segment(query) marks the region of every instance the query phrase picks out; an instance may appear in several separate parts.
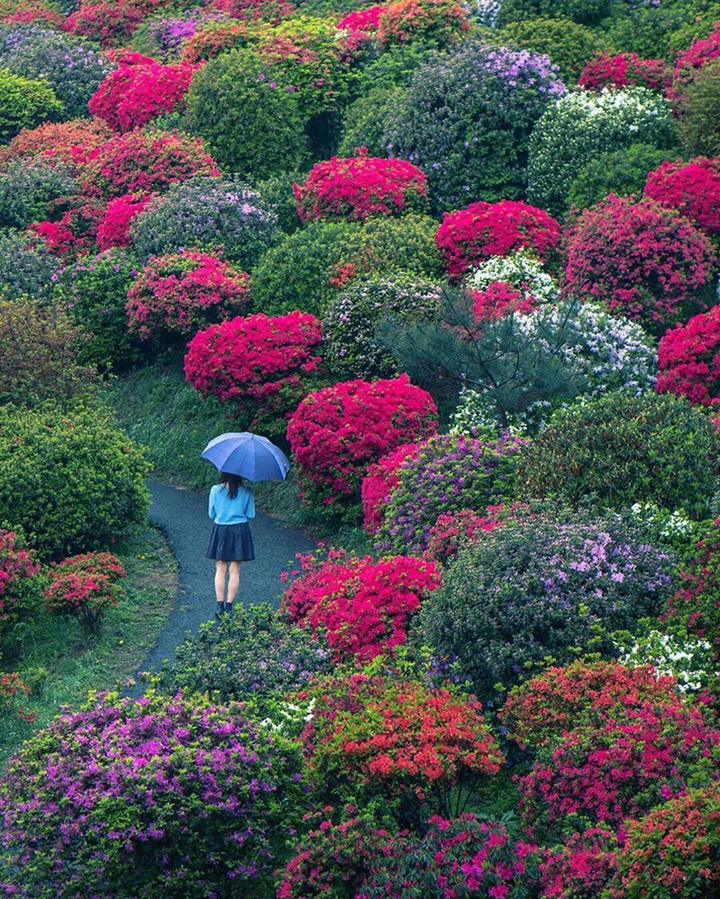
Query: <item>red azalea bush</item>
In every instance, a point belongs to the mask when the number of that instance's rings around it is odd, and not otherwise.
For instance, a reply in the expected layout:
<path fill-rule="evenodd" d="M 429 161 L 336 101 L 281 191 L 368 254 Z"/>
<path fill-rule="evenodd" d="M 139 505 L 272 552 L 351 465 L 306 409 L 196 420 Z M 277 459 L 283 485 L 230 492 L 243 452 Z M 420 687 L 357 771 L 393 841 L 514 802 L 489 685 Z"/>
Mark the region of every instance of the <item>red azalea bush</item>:
<path fill-rule="evenodd" d="M 440 514 L 429 533 L 424 558 L 447 565 L 455 559 L 463 546 L 477 541 L 482 533 L 494 530 L 502 525 L 504 505 L 488 506 L 485 515 L 471 510 L 464 510 Z"/>
<path fill-rule="evenodd" d="M 661 804 L 711 780 L 716 763 L 713 759 L 720 744 L 720 732 L 707 723 L 698 709 L 682 703 L 671 704 L 649 701 L 620 711 L 617 707 L 598 715 L 595 722 L 584 724 L 564 733 L 562 741 L 539 747 L 536 762 L 530 773 L 520 778 L 521 809 L 525 823 L 531 832 L 541 833 L 549 839 L 572 833 L 581 827 L 605 824 L 617 827 L 627 818 L 641 816 Z"/>
<path fill-rule="evenodd" d="M 642 59 L 636 53 L 628 52 L 612 56 L 602 53 L 587 62 L 584 67 L 578 83 L 579 87 L 591 90 L 602 90 L 607 87 L 623 88 L 630 86 L 642 86 L 658 90 L 663 89 L 668 80 L 670 73 L 666 62 L 661 59 Z"/>
<path fill-rule="evenodd" d="M 679 320 L 682 305 L 692 302 L 711 277 L 716 258 L 708 237 L 678 214 L 648 198 L 636 202 L 632 197 L 618 197 L 611 194 L 606 200 L 584 211 L 568 234 L 566 275 L 566 292 L 580 298 L 597 300 L 651 329 L 661 332 Z"/>
<path fill-rule="evenodd" d="M 662 204 L 677 209 L 687 218 L 700 228 L 712 235 L 720 233 L 720 158 L 695 157 L 688 163 L 666 161 L 656 170 L 648 174 L 644 194 Z"/>
<path fill-rule="evenodd" d="M 331 676 L 319 681 L 302 696 L 314 700 L 313 716 L 303 730 L 302 739 L 310 771 L 320 783 L 338 785 L 384 798 L 400 816 L 414 822 L 423 803 L 438 813 L 448 813 L 451 787 L 466 796 L 476 787 L 481 776 L 496 774 L 502 765 L 503 757 L 493 736 L 484 721 L 482 703 L 448 688 L 432 689 L 419 682 L 393 679 L 380 675 L 355 674 L 348 676 Z"/>
<path fill-rule="evenodd" d="M 423 211 L 427 200 L 427 179 L 423 172 L 405 160 L 368 157 L 366 148 L 359 148 L 356 156 L 348 158 L 335 157 L 315 164 L 302 185 L 294 184 L 294 190 L 299 218 L 304 222 L 325 218 L 335 218 L 364 221 L 371 215 L 397 215 L 402 213 Z"/>
<path fill-rule="evenodd" d="M 507 282 L 495 281 L 483 290 L 476 290 L 472 291 L 473 302 L 472 311 L 475 321 L 480 322 L 498 319 L 503 316 L 516 313 L 523 314 L 529 314 L 536 310 L 541 301 L 523 289 L 517 289 Z"/>
<path fill-rule="evenodd" d="M 127 247 L 131 241 L 129 229 L 133 220 L 150 202 L 151 197 L 141 197 L 136 199 L 131 193 L 112 199 L 106 207 L 102 218 L 98 224 L 96 236 L 97 245 L 101 251 L 114 247 Z"/>
<path fill-rule="evenodd" d="M 631 899 L 640 899 L 651 896 L 660 899 L 702 899 L 711 895 L 720 881 L 720 785 L 717 781 L 707 786 L 676 798 L 654 810 L 640 820 L 628 823 L 626 840 L 617 857 L 617 895 Z"/>
<path fill-rule="evenodd" d="M 142 340 L 164 336 L 178 335 L 186 339 L 201 327 L 213 321 L 226 320 L 248 304 L 250 296 L 248 275 L 216 257 L 196 250 L 185 250 L 180 252 L 151 258 L 139 274 L 128 292 L 127 312 L 130 330 L 137 333 Z"/>
<path fill-rule="evenodd" d="M 68 210 L 56 221 L 43 221 L 32 224 L 28 230 L 42 237 L 48 250 L 55 255 L 70 260 L 91 250 L 96 239 L 98 226 L 105 213 L 105 204 L 94 197 Z"/>
<path fill-rule="evenodd" d="M 270 317 L 262 313 L 243 318 L 235 318 L 197 333 L 189 345 L 184 367 L 186 380 L 204 397 L 212 396 L 231 407 L 233 416 L 242 420 L 252 429 L 261 429 L 280 436 L 285 432 L 287 420 L 302 398 L 316 386 L 321 362 L 319 350 L 322 339 L 321 321 L 311 315 L 296 311 L 282 316 Z"/>
<path fill-rule="evenodd" d="M 671 100 L 678 102 L 680 107 L 689 87 L 701 71 L 720 56 L 720 23 L 716 23 L 715 30 L 706 38 L 702 38 L 695 41 L 685 50 L 680 52 L 676 57 L 670 85 L 668 87 L 667 93 Z"/>
<path fill-rule="evenodd" d="M 195 175 L 219 176 L 219 171 L 200 139 L 175 132 L 149 131 L 136 131 L 116 136 L 90 152 L 88 162 L 83 173 L 86 193 L 92 196 L 101 196 L 108 199 L 126 194 L 147 195 L 164 191 L 172 184 L 187 180 Z"/>
<path fill-rule="evenodd" d="M 411 384 L 406 374 L 396 378 L 369 382 L 360 379 L 338 383 L 307 396 L 299 405 L 290 420 L 286 434 L 299 471 L 302 499 L 318 511 L 344 515 L 353 520 L 357 514 L 361 480 L 368 466 L 390 451 L 405 443 L 431 436 L 437 429 L 437 408 L 429 393 Z"/>
<path fill-rule="evenodd" d="M 0 721 L 7 717 L 13 717 L 32 724 L 35 720 L 36 714 L 26 708 L 23 701 L 31 692 L 30 687 L 22 681 L 16 673 L 0 674 Z"/>
<path fill-rule="evenodd" d="M 29 581 L 40 571 L 39 566 L 35 561 L 32 552 L 24 548 L 20 539 L 15 532 L 4 528 L 0 528 L 0 624 L 10 619 L 18 601 L 22 599 L 27 592 Z"/>
<path fill-rule="evenodd" d="M 127 575 L 119 560 L 110 553 L 88 553 L 68 558 L 53 566 L 50 573 L 50 582 L 44 594 L 47 607 L 52 612 L 70 615 L 79 619 L 82 626 L 90 632 L 97 631 L 108 608 L 116 606 L 124 593 L 117 581 Z"/>
<path fill-rule="evenodd" d="M 617 870 L 618 837 L 615 833 L 603 827 L 596 827 L 573 835 L 567 840 L 566 845 L 553 847 L 540 867 L 542 875 L 543 899 L 590 899 L 604 895 L 603 891 L 613 879 Z"/>
<path fill-rule="evenodd" d="M 677 705 L 680 701 L 675 679 L 668 676 L 657 676 L 651 666 L 631 668 L 612 661 L 585 662 L 579 661 L 563 667 L 550 667 L 541 675 L 514 688 L 508 696 L 500 716 L 512 739 L 523 749 L 542 746 L 559 741 L 563 734 L 576 726 L 594 721 L 602 714 L 612 717 L 614 710 L 637 708 L 650 701 L 660 704 Z"/>
<path fill-rule="evenodd" d="M 224 52 L 245 46 L 249 38 L 248 26 L 242 23 L 233 21 L 211 21 L 202 27 L 198 28 L 192 36 L 184 43 L 180 56 L 182 61 L 193 64 L 201 63 L 215 58 Z"/>
<path fill-rule="evenodd" d="M 406 642 L 408 622 L 426 596 L 440 585 L 440 575 L 434 563 L 409 556 L 391 556 L 376 562 L 369 556 L 357 559 L 332 550 L 326 561 L 311 554 L 299 557 L 300 568 L 294 572 L 295 579 L 282 597 L 281 607 L 293 621 L 314 632 L 322 630 L 337 662 L 350 658 L 357 662 L 366 662 L 378 655 L 383 655 Z"/>
<path fill-rule="evenodd" d="M 374 534 L 380 526 L 383 520 L 383 512 L 392 492 L 399 483 L 399 469 L 402 462 L 409 457 L 416 457 L 418 450 L 418 443 L 408 443 L 400 446 L 384 456 L 377 462 L 369 466 L 366 474 L 361 481 L 361 498 L 363 513 L 363 526 L 367 534 Z"/>
<path fill-rule="evenodd" d="M 69 165 L 74 169 L 79 168 L 86 164 L 90 152 L 105 143 L 111 136 L 111 131 L 105 124 L 97 120 L 72 120 L 67 122 L 53 123 L 45 123 L 36 128 L 22 131 L 5 146 L 0 148 L 0 160 L 4 163 L 17 159 L 28 159 L 43 156 L 57 159 Z"/>
<path fill-rule="evenodd" d="M 394 45 L 418 42 L 433 48 L 445 48 L 462 39 L 470 30 L 470 23 L 463 5 L 455 0 L 396 0 L 383 8 L 378 19 L 377 42 L 384 50 Z"/>
<path fill-rule="evenodd" d="M 491 256 L 504 256 L 517 249 L 526 248 L 533 250 L 543 260 L 553 253 L 559 245 L 561 234 L 560 224 L 549 213 L 520 201 L 503 200 L 495 203 L 476 202 L 464 209 L 446 213 L 436 235 L 436 242 L 451 280 L 457 282 L 470 268 Z"/>
<path fill-rule="evenodd" d="M 388 7 L 383 4 L 353 11 L 338 22 L 337 29 L 348 32 L 348 40 L 352 47 L 361 41 L 370 39 L 377 32 L 380 16 Z"/>
<path fill-rule="evenodd" d="M 64 23 L 63 18 L 57 7 L 41 0 L 0 0 L 0 23 L 29 23 L 40 22 L 55 28 L 62 28 Z"/>
<path fill-rule="evenodd" d="M 656 385 L 657 392 L 670 392 L 687 396 L 691 403 L 711 407 L 720 404 L 720 304 L 708 312 L 693 317 L 685 324 L 668 331 L 661 339 L 658 350 L 659 372 Z"/>
<path fill-rule="evenodd" d="M 150 59 L 147 63 L 137 64 L 123 63 L 106 77 L 88 103 L 90 113 L 104 121 L 116 131 L 127 132 L 144 126 L 155 117 L 175 110 L 182 101 L 189 88 L 190 82 L 197 67 L 185 62 L 165 65 Z"/>
<path fill-rule="evenodd" d="M 164 4 L 167 0 L 101 0 L 97 3 L 82 2 L 79 8 L 68 17 L 65 27 L 68 31 L 97 42 L 104 48 L 122 46 L 146 17 Z"/>

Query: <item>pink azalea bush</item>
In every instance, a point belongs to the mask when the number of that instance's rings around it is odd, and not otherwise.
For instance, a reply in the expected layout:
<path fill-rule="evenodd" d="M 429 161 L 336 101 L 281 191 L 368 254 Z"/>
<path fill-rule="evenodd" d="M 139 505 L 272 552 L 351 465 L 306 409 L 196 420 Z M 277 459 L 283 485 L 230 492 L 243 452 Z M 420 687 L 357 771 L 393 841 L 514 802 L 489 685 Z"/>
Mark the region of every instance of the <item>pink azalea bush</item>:
<path fill-rule="evenodd" d="M 393 46 L 416 42 L 435 48 L 446 48 L 462 39 L 470 30 L 470 23 L 466 12 L 461 3 L 456 0 L 396 0 L 381 9 L 378 19 L 376 38 L 379 45 L 385 49 Z"/>
<path fill-rule="evenodd" d="M 150 201 L 150 197 L 141 197 L 137 199 L 132 193 L 111 199 L 107 205 L 97 226 L 96 239 L 99 250 L 103 251 L 115 247 L 126 247 L 131 243 L 130 226 L 136 216 L 142 212 Z"/>
<path fill-rule="evenodd" d="M 419 448 L 417 443 L 407 443 L 396 448 L 368 467 L 366 475 L 362 478 L 361 489 L 361 496 L 363 512 L 363 525 L 366 533 L 373 534 L 377 531 L 383 521 L 383 508 L 387 503 L 393 490 L 399 482 L 399 469 L 401 464 L 406 458 L 416 456 Z"/>
<path fill-rule="evenodd" d="M 97 631 L 108 609 L 117 606 L 124 593 L 117 581 L 126 577 L 126 572 L 120 560 L 109 552 L 96 552 L 69 557 L 52 566 L 49 583 L 44 594 L 46 606 L 52 612 L 70 615 L 77 618 L 85 629 L 92 632 Z"/>
<path fill-rule="evenodd" d="M 691 403 L 710 407 L 720 405 L 720 305 L 716 305 L 709 312 L 692 317 L 686 324 L 680 324 L 665 333 L 659 344 L 658 355 L 659 372 L 656 384 L 657 392 L 670 392 L 687 396 Z"/>
<path fill-rule="evenodd" d="M 4 528 L 0 528 L 0 626 L 11 618 L 18 602 L 26 595 L 28 586 L 31 580 L 40 570 L 31 551 L 23 547 L 22 540 L 14 531 Z"/>
<path fill-rule="evenodd" d="M 661 91 L 668 80 L 670 74 L 666 62 L 661 59 L 642 59 L 636 53 L 628 52 L 615 55 L 599 54 L 585 64 L 578 83 L 581 88 L 593 90 L 602 90 L 607 87 L 623 88 L 630 86 L 643 86 Z"/>
<path fill-rule="evenodd" d="M 656 170 L 648 174 L 643 194 L 666 206 L 676 209 L 699 228 L 712 235 L 720 234 L 720 159 L 716 158 L 696 157 L 687 163 L 666 161 Z"/>

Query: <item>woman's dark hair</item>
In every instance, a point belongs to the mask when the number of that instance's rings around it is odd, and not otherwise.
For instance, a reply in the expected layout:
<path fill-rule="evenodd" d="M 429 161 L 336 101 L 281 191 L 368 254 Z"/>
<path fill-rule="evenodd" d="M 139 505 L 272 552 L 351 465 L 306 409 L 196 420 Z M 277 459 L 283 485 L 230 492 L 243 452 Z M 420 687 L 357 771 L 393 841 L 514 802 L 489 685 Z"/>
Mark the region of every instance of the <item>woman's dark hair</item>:
<path fill-rule="evenodd" d="M 220 472 L 220 483 L 227 487 L 229 498 L 234 499 L 237 495 L 239 487 L 243 485 L 243 478 L 233 473 L 224 472 Z"/>

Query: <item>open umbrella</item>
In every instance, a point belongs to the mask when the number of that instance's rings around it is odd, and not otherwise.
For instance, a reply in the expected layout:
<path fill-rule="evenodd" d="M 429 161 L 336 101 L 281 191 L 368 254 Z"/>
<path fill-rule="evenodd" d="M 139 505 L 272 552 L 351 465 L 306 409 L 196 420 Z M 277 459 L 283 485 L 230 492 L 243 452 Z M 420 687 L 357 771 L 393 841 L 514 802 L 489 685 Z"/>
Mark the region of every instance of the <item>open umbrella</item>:
<path fill-rule="evenodd" d="M 284 453 L 266 438 L 249 432 L 229 432 L 217 436 L 208 443 L 201 456 L 214 464 L 219 471 L 235 474 L 255 482 L 265 480 L 284 480 L 290 470 L 290 462 Z"/>

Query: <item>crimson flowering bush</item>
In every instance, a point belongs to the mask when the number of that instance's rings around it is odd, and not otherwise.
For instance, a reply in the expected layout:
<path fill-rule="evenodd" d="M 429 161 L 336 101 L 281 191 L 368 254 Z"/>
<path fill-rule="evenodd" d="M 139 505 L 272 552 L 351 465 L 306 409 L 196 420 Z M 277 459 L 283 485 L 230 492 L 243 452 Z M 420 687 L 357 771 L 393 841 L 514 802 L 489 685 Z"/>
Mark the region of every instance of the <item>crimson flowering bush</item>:
<path fill-rule="evenodd" d="M 659 899 L 699 899 L 710 895 L 720 881 L 720 783 L 714 782 L 707 786 L 671 800 L 639 820 L 627 823 L 627 838 L 617 857 L 618 872 L 614 883 L 618 894 L 629 899 L 641 899 L 648 896 Z"/>
<path fill-rule="evenodd" d="M 340 218 L 363 221 L 371 215 L 392 215 L 407 212 L 424 212 L 427 205 L 427 179 L 423 172 L 411 163 L 398 159 L 386 159 L 367 156 L 367 148 L 359 148 L 354 157 L 346 158 L 333 157 L 329 160 L 317 163 L 311 170 L 302 185 L 294 184 L 298 215 L 303 222 L 324 218 Z"/>
<path fill-rule="evenodd" d="M 432 48 L 445 48 L 461 40 L 470 30 L 470 23 L 466 12 L 461 3 L 456 0 L 397 0 L 381 8 L 377 21 L 376 40 L 383 49 L 398 45 L 417 42 Z"/>
<path fill-rule="evenodd" d="M 620 826 L 626 818 L 641 816 L 662 803 L 710 781 L 716 766 L 720 732 L 707 723 L 698 709 L 684 704 L 657 703 L 650 701 L 620 712 L 617 708 L 598 715 L 597 721 L 577 727 L 565 733 L 561 743 L 550 743 L 539 749 L 533 770 L 519 780 L 523 818 L 530 831 L 540 833 L 549 839 L 571 833 L 585 826 L 602 825 Z"/>
<path fill-rule="evenodd" d="M 695 41 L 685 50 L 679 53 L 676 57 L 670 85 L 667 91 L 669 97 L 681 107 L 688 90 L 701 72 L 720 56 L 720 22 L 707 38 L 701 38 Z"/>
<path fill-rule="evenodd" d="M 104 214 L 105 206 L 103 202 L 95 198 L 83 201 L 67 210 L 57 221 L 43 221 L 33 223 L 27 230 L 41 236 L 48 250 L 55 255 L 70 260 L 91 250 L 96 240 L 97 228 Z"/>
<path fill-rule="evenodd" d="M 500 713 L 500 717 L 510 736 L 521 748 L 526 749 L 559 742 L 565 732 L 582 723 L 597 721 L 598 715 L 605 714 L 612 716 L 615 710 L 634 709 L 649 701 L 662 705 L 676 705 L 681 702 L 674 678 L 656 674 L 651 666 L 629 667 L 613 661 L 588 662 L 580 660 L 563 667 L 554 666 L 511 691 Z"/>
<path fill-rule="evenodd" d="M 175 132 L 149 131 L 135 131 L 115 136 L 89 153 L 88 162 L 83 172 L 86 193 L 90 196 L 99 196 L 108 199 L 129 193 L 145 195 L 164 191 L 173 184 L 187 180 L 196 175 L 219 176 L 219 171 L 200 139 Z"/>
<path fill-rule="evenodd" d="M 97 3 L 82 1 L 79 8 L 68 17 L 65 26 L 68 31 L 95 41 L 105 48 L 122 46 L 132 34 L 141 22 L 162 5 L 167 0 L 101 0 Z"/>
<path fill-rule="evenodd" d="M 195 250 L 186 250 L 182 252 L 151 258 L 140 272 L 128 292 L 127 312 L 130 330 L 137 333 L 142 340 L 176 336 L 186 339 L 200 327 L 218 319 L 226 320 L 249 303 L 249 276 L 217 257 Z"/>
<path fill-rule="evenodd" d="M 378 655 L 384 655 L 406 642 L 409 619 L 417 612 L 426 596 L 440 585 L 440 577 L 435 563 L 410 556 L 391 556 L 375 562 L 369 555 L 357 560 L 331 551 L 326 562 L 312 555 L 300 556 L 295 578 L 281 599 L 281 607 L 293 621 L 314 632 L 322 631 L 337 661 L 351 659 L 357 662 L 366 662 Z"/>
<path fill-rule="evenodd" d="M 97 225 L 96 240 L 99 250 L 104 251 L 113 247 L 126 247 L 131 243 L 130 226 L 135 217 L 141 213 L 150 202 L 150 197 L 141 197 L 137 198 L 131 193 L 112 199 L 107 205 L 101 218 Z"/>
<path fill-rule="evenodd" d="M 104 121 L 116 131 L 127 132 L 144 126 L 158 115 L 172 112 L 181 104 L 197 66 L 186 63 L 164 65 L 151 59 L 137 64 L 122 63 L 106 77 L 88 103 L 90 113 Z"/>
<path fill-rule="evenodd" d="M 653 330 L 662 332 L 682 317 L 682 307 L 693 302 L 711 277 L 716 260 L 714 251 L 707 237 L 687 220 L 651 199 L 636 200 L 610 195 L 605 201 L 584 211 L 568 235 L 566 275 L 566 292 L 586 299 L 590 298 L 605 302 L 609 309 L 617 311 Z"/>
<path fill-rule="evenodd" d="M 354 10 L 338 22 L 337 29 L 348 32 L 348 42 L 351 48 L 365 41 L 369 41 L 376 34 L 379 24 L 380 15 L 388 9 L 388 5 L 382 4 L 362 9 Z"/>
<path fill-rule="evenodd" d="M 469 543 L 477 542 L 483 532 L 489 532 L 502 526 L 504 518 L 503 514 L 505 507 L 501 504 L 496 506 L 489 505 L 483 515 L 468 509 L 440 514 L 428 534 L 427 546 L 424 553 L 424 558 L 448 565 L 456 558 L 461 548 Z"/>
<path fill-rule="evenodd" d="M 548 852 L 544 861 L 540 866 L 542 877 L 542 899 L 587 899 L 606 895 L 603 891 L 613 879 L 617 869 L 618 838 L 614 832 L 603 827 L 594 827 L 583 832 L 571 835 L 564 846 L 557 846 Z"/>
<path fill-rule="evenodd" d="M 656 385 L 657 392 L 669 392 L 686 396 L 691 403 L 711 407 L 720 405 L 720 305 L 716 305 L 709 312 L 692 317 L 686 324 L 680 324 L 665 333 L 660 342 L 658 350 L 658 360 L 659 372 Z"/>
<path fill-rule="evenodd" d="M 716 158 L 696 157 L 687 163 L 666 161 L 656 170 L 648 174 L 644 194 L 662 204 L 678 210 L 698 227 L 712 235 L 720 233 L 720 159 Z"/>
<path fill-rule="evenodd" d="M 22 541 L 15 531 L 0 528 L 0 627 L 12 617 L 18 605 L 27 596 L 32 580 L 40 569 L 34 558 L 32 551 L 23 547 Z"/>
<path fill-rule="evenodd" d="M 406 374 L 396 378 L 369 382 L 358 379 L 339 383 L 308 395 L 300 404 L 290 419 L 287 435 L 299 472 L 302 500 L 321 513 L 338 514 L 352 520 L 358 515 L 361 480 L 368 466 L 390 451 L 405 443 L 427 437 L 435 432 L 437 425 L 437 409 L 431 396 L 425 391 L 411 384 Z"/>
<path fill-rule="evenodd" d="M 481 703 L 450 688 L 432 689 L 418 682 L 359 673 L 347 676 L 337 675 L 320 680 L 309 690 L 298 695 L 314 701 L 312 717 L 303 731 L 302 739 L 310 771 L 326 789 L 347 789 L 383 798 L 402 823 L 417 824 L 422 806 L 436 813 L 451 814 L 450 804 L 460 804 L 472 794 L 482 776 L 497 774 L 504 760 L 495 739 L 485 723 Z"/>
<path fill-rule="evenodd" d="M 417 443 L 408 443 L 398 447 L 368 467 L 367 472 L 361 483 L 361 497 L 363 513 L 363 526 L 367 534 L 374 534 L 382 523 L 385 507 L 393 490 L 399 482 L 399 469 L 402 462 L 410 456 L 415 457 L 419 448 Z"/>
<path fill-rule="evenodd" d="M 102 121 L 81 119 L 57 123 L 47 122 L 36 128 L 22 131 L 8 144 L 0 149 L 0 161 L 5 163 L 18 159 L 32 159 L 45 156 L 65 163 L 74 171 L 86 164 L 91 151 L 105 143 L 112 135 L 110 130 Z"/>
<path fill-rule="evenodd" d="M 585 64 L 578 83 L 579 87 L 591 90 L 602 90 L 607 87 L 623 88 L 630 86 L 642 86 L 661 91 L 669 79 L 670 73 L 666 62 L 661 59 L 642 59 L 636 53 L 628 52 L 612 56 L 603 53 L 599 54 Z"/>
<path fill-rule="evenodd" d="M 0 674 L 0 722 L 3 718 L 12 717 L 31 724 L 35 721 L 36 714 L 25 707 L 24 701 L 31 692 L 31 688 L 25 683 L 20 678 L 16 673 Z"/>
<path fill-rule="evenodd" d="M 506 315 L 512 315 L 516 313 L 526 315 L 536 311 L 541 301 L 524 289 L 517 289 L 508 282 L 496 281 L 489 284 L 485 289 L 478 291 L 472 291 L 473 302 L 472 313 L 476 322 L 496 320 Z"/>
<path fill-rule="evenodd" d="M 63 17 L 55 6 L 40 0 L 4 0 L 0 5 L 0 21 L 25 23 L 40 22 L 58 28 L 63 27 Z"/>
<path fill-rule="evenodd" d="M 184 43 L 180 56 L 181 60 L 194 64 L 204 62 L 215 58 L 224 52 L 244 46 L 248 43 L 249 35 L 249 30 L 246 24 L 232 20 L 228 21 L 211 21 L 205 23 L 195 31 L 193 35 Z"/>
<path fill-rule="evenodd" d="M 259 429 L 278 436 L 284 435 L 288 419 L 304 396 L 318 385 L 321 359 L 319 352 L 322 339 L 321 322 L 312 315 L 296 311 L 285 315 L 273 317 L 260 313 L 244 318 L 238 317 L 198 332 L 189 344 L 184 366 L 186 380 L 204 397 L 213 396 L 228 406 L 233 417 L 242 420 L 251 430 Z"/>
<path fill-rule="evenodd" d="M 94 894 L 99 896 L 160 895 L 179 896 L 237 893 L 248 899 L 265 899 L 272 894 L 273 870 L 287 858 L 286 842 L 300 822 L 305 794 L 298 745 L 249 721 L 240 704 L 214 705 L 205 699 L 198 704 L 180 694 L 170 698 L 150 693 L 136 702 L 109 694 L 97 695 L 79 711 L 63 714 L 25 744 L 10 761 L 0 786 L 0 816 L 4 824 L 0 863 L 5 889 L 20 895 Z"/>
<path fill-rule="evenodd" d="M 109 552 L 96 552 L 69 557 L 52 566 L 48 585 L 44 594 L 46 606 L 51 612 L 70 615 L 79 619 L 82 627 L 88 632 L 97 632 L 108 609 L 117 606 L 124 593 L 117 580 L 127 576 L 121 561 Z"/>
<path fill-rule="evenodd" d="M 543 210 L 520 201 L 504 200 L 494 203 L 476 202 L 466 208 L 445 214 L 436 236 L 436 242 L 451 280 L 456 282 L 470 269 L 491 256 L 505 256 L 515 250 L 526 248 L 531 250 L 542 259 L 546 259 L 558 248 L 561 234 L 560 226 L 556 219 Z"/>

